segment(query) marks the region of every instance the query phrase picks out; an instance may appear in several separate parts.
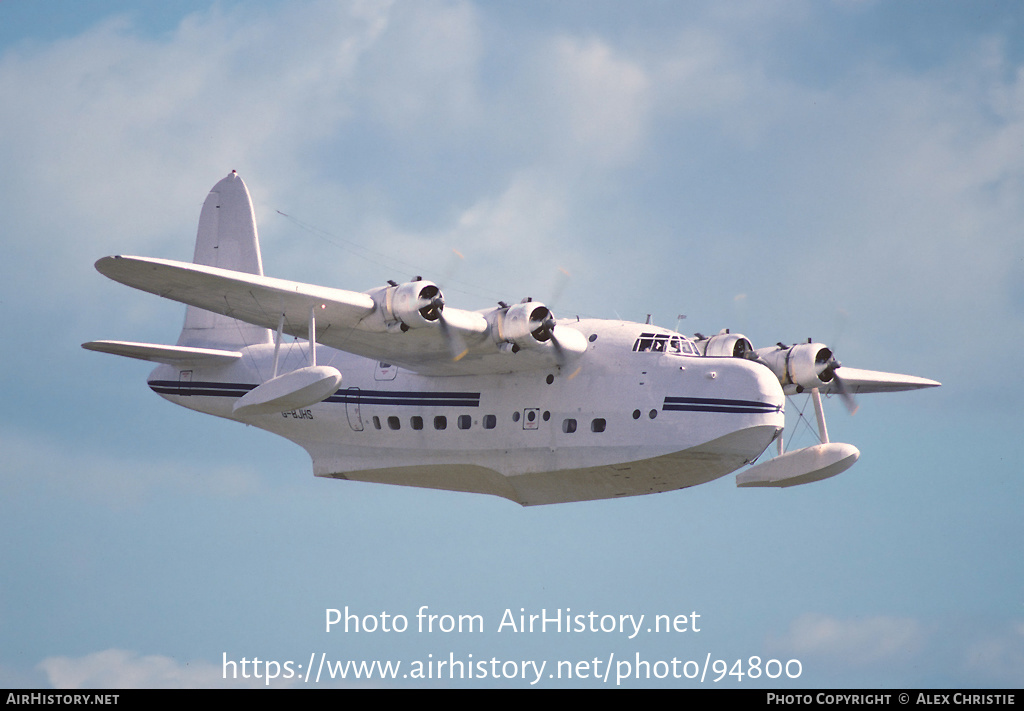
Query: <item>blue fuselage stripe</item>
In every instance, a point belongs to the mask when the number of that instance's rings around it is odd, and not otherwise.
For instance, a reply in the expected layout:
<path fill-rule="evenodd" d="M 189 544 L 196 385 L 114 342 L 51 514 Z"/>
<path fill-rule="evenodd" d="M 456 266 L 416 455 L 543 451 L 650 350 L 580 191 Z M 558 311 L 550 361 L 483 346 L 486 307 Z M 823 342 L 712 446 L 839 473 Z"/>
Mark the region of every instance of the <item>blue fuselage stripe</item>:
<path fill-rule="evenodd" d="M 724 399 L 665 396 L 662 411 L 671 411 L 737 413 L 758 414 L 780 412 L 782 406 L 756 401 Z"/>
<path fill-rule="evenodd" d="M 436 407 L 450 406 L 463 407 L 480 407 L 480 393 L 454 392 L 364 390 L 352 389 L 341 389 L 325 400 L 329 402 L 374 405 Z M 781 406 L 758 401 L 725 399 L 665 396 L 662 411 L 764 414 L 781 411 Z M 211 382 L 150 381 L 149 385 L 153 391 L 160 394 L 217 397 L 240 397 L 257 386 L 250 384 Z"/>
<path fill-rule="evenodd" d="M 348 403 L 367 405 L 434 406 L 479 407 L 481 393 L 414 391 L 393 391 L 340 389 L 333 395 L 327 398 L 325 402 Z M 256 385 L 231 383 L 172 381 L 150 381 L 149 385 L 153 391 L 161 394 L 218 397 L 239 397 L 254 389 Z"/>

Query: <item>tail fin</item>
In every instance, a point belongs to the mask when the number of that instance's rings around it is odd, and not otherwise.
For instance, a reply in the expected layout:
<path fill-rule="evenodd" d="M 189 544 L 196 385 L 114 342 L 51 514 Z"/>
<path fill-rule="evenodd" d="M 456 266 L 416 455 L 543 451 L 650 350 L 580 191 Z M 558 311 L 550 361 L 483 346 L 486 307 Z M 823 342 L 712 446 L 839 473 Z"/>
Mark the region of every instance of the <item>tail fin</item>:
<path fill-rule="evenodd" d="M 233 172 L 216 184 L 207 197 L 201 210 L 193 263 L 258 275 L 263 275 L 262 263 L 254 213 L 248 190 L 237 172 Z M 182 331 L 177 342 L 179 346 L 211 348 L 240 348 L 260 343 L 272 343 L 271 331 L 188 305 Z"/>

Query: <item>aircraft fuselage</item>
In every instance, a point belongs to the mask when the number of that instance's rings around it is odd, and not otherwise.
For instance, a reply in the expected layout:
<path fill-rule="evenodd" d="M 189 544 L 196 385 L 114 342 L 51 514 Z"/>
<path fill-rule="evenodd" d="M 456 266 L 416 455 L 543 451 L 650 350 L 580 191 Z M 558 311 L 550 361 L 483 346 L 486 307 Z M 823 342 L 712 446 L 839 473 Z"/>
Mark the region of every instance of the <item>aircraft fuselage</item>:
<path fill-rule="evenodd" d="M 290 439 L 308 450 L 317 476 L 493 494 L 527 505 L 628 496 L 683 488 L 716 479 L 756 459 L 784 428 L 784 396 L 779 380 L 767 367 L 744 359 L 634 350 L 641 332 L 671 333 L 653 326 L 619 321 L 585 319 L 565 322 L 588 338 L 588 351 L 577 366 L 495 375 L 427 376 L 321 345 L 317 346 L 316 363 L 335 367 L 344 375 L 341 387 L 327 400 L 304 409 L 241 418 L 231 412 L 237 399 L 273 375 L 274 345 L 263 343 L 243 349 L 243 357 L 228 366 L 179 368 L 162 364 L 150 375 L 150 387 L 172 402 L 195 410 L 251 424 Z M 279 372 L 309 363 L 308 341 L 281 344 Z"/>

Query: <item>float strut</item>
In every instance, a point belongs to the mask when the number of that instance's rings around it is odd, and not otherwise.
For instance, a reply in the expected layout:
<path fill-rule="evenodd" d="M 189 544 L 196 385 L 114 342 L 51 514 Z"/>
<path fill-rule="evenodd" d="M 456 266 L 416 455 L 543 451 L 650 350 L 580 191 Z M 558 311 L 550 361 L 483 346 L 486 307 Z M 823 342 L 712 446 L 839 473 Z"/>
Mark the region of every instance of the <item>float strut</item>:
<path fill-rule="evenodd" d="M 316 335 L 315 306 L 311 306 L 309 320 L 308 337 L 310 348 L 310 366 L 316 366 Z"/>
<path fill-rule="evenodd" d="M 282 337 L 285 314 L 282 312 L 280 316 L 278 328 L 276 333 L 273 366 L 273 373 L 272 378 L 276 378 L 278 374 L 279 364 L 279 354 Z"/>
<path fill-rule="evenodd" d="M 822 444 L 828 444 L 829 440 L 819 389 L 815 388 L 811 390 L 811 396 L 814 404 L 819 433 L 819 438 Z"/>

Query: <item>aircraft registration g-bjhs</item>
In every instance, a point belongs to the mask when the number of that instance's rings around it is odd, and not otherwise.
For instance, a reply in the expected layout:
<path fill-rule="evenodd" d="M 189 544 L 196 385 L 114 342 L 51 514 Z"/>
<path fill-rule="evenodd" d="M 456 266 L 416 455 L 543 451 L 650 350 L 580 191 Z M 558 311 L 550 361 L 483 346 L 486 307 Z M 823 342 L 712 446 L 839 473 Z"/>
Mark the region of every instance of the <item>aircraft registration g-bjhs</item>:
<path fill-rule="evenodd" d="M 829 443 L 820 396 L 915 389 L 940 385 L 928 379 L 842 367 L 825 344 L 810 343 L 754 349 L 744 336 L 727 332 L 692 338 L 652 325 L 613 320 L 555 318 L 544 304 L 530 300 L 473 312 L 450 308 L 436 284 L 419 278 L 358 293 L 264 276 L 253 209 L 246 185 L 234 171 L 213 187 L 201 211 L 193 263 L 126 256 L 105 257 L 95 264 L 99 272 L 117 282 L 187 304 L 184 326 L 175 346 L 96 340 L 83 348 L 160 363 L 147 380 L 151 390 L 184 407 L 262 428 L 300 444 L 310 455 L 316 476 L 497 495 L 525 505 L 592 500 L 670 491 L 708 482 L 753 463 L 735 478 L 740 487 L 786 487 L 832 477 L 853 465 L 860 453 L 852 444 Z M 785 396 L 807 391 L 814 402 L 821 444 L 782 453 Z M 755 464 L 774 442 L 779 456 Z"/>

